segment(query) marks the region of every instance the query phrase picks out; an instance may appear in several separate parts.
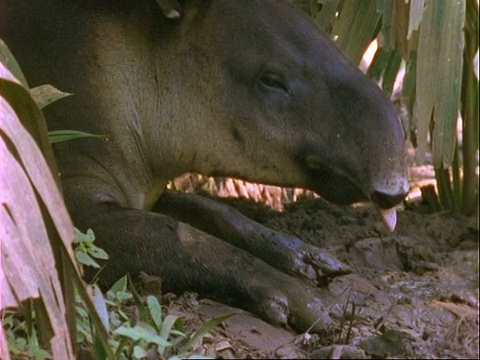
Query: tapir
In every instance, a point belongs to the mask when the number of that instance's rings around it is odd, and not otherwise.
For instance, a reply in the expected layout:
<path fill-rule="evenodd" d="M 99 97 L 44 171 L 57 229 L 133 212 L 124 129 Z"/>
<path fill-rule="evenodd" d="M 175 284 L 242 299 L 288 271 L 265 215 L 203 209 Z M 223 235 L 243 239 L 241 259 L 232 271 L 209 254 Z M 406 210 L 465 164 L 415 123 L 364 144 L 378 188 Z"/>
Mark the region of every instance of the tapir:
<path fill-rule="evenodd" d="M 31 87 L 47 83 L 72 95 L 44 108 L 50 130 L 71 129 L 107 136 L 108 142 L 89 137 L 63 142 L 54 147 L 67 207 L 76 226 L 82 230 L 93 229 L 98 243 L 111 256 L 99 278 L 104 287 L 129 272 L 135 278 L 142 272 L 162 278 L 164 291 L 180 292 L 189 290 L 248 310 L 275 324 L 303 331 L 314 324 L 313 331 L 326 331 L 331 323 L 333 296 L 318 283 L 349 271 L 348 265 L 341 263 L 318 248 L 255 223 L 232 209 L 199 195 L 165 192 L 166 184 L 175 177 L 190 171 L 210 176 L 229 176 L 261 183 L 313 190 L 332 203 L 346 205 L 356 202 L 373 202 L 391 227 L 395 226 L 395 209 L 408 193 L 404 136 L 398 117 L 385 94 L 353 65 L 326 34 L 287 0 L 191 0 L 179 1 L 151 0 L 45 1 L 0 0 L 0 36 L 14 53 Z"/>

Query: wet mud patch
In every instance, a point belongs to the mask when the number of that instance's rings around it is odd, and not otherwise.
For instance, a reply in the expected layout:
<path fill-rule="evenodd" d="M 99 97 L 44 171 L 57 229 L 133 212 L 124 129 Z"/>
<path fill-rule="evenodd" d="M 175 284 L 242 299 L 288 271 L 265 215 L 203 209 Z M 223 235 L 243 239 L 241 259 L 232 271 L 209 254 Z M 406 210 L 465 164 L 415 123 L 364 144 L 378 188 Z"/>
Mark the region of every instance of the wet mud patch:
<path fill-rule="evenodd" d="M 286 206 L 284 212 L 275 212 L 252 202 L 235 199 L 226 201 L 246 215 L 267 226 L 298 237 L 304 241 L 319 246 L 352 268 L 352 273 L 332 279 L 325 285 L 337 298 L 342 310 L 335 318 L 331 336 L 321 338 L 314 334 L 296 334 L 288 330 L 275 328 L 252 315 L 237 309 L 239 313 L 226 321 L 222 328 L 215 329 L 203 343 L 197 344 L 199 352 L 222 358 L 413 358 L 479 358 L 479 339 L 478 300 L 479 296 L 478 261 L 478 222 L 476 218 L 450 213 L 422 214 L 415 210 L 403 210 L 399 212 L 397 228 L 394 233 L 387 232 L 376 210 L 368 206 L 342 207 L 329 204 L 320 199 L 304 199 Z M 171 311 L 188 318 L 194 325 L 233 310 L 227 306 L 194 297 L 197 303 L 193 311 L 183 295 L 171 302 Z"/>

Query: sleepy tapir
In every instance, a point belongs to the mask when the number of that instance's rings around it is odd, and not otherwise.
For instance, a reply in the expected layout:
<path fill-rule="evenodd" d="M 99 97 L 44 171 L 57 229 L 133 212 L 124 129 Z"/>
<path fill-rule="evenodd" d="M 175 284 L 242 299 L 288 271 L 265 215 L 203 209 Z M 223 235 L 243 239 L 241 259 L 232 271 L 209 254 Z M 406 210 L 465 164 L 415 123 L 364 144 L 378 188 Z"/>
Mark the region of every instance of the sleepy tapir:
<path fill-rule="evenodd" d="M 66 203 L 77 228 L 94 230 L 98 244 L 111 255 L 100 279 L 107 286 L 127 272 L 135 276 L 142 272 L 162 277 L 165 291 L 191 290 L 243 307 L 276 324 L 289 325 L 301 331 L 315 323 L 314 331 L 328 327 L 332 295 L 315 285 L 322 276 L 334 276 L 348 271 L 348 267 L 296 238 L 280 234 L 251 221 L 231 209 L 201 197 L 164 192 L 167 181 L 186 172 L 235 177 L 268 184 L 309 188 L 337 205 L 369 200 L 377 205 L 392 228 L 395 218 L 394 208 L 408 193 L 404 152 L 404 137 L 396 113 L 381 90 L 350 63 L 324 32 L 285 0 L 188 0 L 168 3 L 164 0 L 33 1 L 0 0 L 0 35 L 16 56 L 32 87 L 47 83 L 74 95 L 48 106 L 45 111 L 50 129 L 74 129 L 108 136 L 108 142 L 87 138 L 64 142 L 55 147 Z"/>

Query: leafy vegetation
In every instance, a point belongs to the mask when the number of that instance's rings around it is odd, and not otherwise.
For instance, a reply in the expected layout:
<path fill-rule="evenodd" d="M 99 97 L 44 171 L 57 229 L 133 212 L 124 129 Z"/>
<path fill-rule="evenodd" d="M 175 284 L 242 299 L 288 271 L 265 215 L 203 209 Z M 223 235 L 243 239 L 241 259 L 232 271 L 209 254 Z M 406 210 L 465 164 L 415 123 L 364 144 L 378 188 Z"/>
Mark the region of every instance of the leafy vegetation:
<path fill-rule="evenodd" d="M 26 86 L 25 80 L 9 49 L 0 41 L 0 145 L 1 164 L 0 193 L 2 206 L 0 213 L 0 238 L 2 242 L 1 260 L 2 266 L 1 278 L 2 300 L 1 309 L 24 306 L 26 319 L 30 319 L 33 310 L 38 321 L 35 333 L 28 320 L 27 335 L 29 350 L 50 345 L 54 358 L 72 359 L 75 352 L 74 345 L 70 340 L 74 330 L 73 306 L 74 284 L 81 282 L 78 269 L 75 265 L 71 245 L 73 237 L 73 226 L 63 203 L 58 184 L 57 173 L 52 151 L 47 136 L 45 119 Z M 3 327 L 0 327 L 0 338 L 2 350 L 7 348 Z M 8 359 L 10 354 L 4 350 L 1 357 Z"/>
<path fill-rule="evenodd" d="M 153 356 L 172 359 L 189 358 L 208 358 L 201 355 L 191 353 L 191 349 L 202 337 L 216 326 L 234 314 L 229 314 L 207 321 L 190 337 L 184 334 L 182 318 L 172 315 L 165 315 L 157 298 L 152 295 L 147 296 L 145 300 L 139 296 L 128 277 L 127 275 L 120 279 L 108 290 L 104 296 L 96 285 L 87 286 L 92 290 L 96 310 L 109 334 L 108 345 L 115 359 L 142 359 Z M 8 347 L 12 355 L 38 359 L 52 359 L 52 354 L 39 341 L 38 328 L 35 309 L 29 304 L 18 311 L 7 309 L 2 314 L 2 324 L 7 337 Z M 104 357 L 106 353 L 98 338 L 93 326 L 89 311 L 77 292 L 75 296 L 75 319 L 76 326 L 75 341 L 83 347 L 84 351 L 89 351 L 97 356 Z M 79 263 L 96 268 L 100 267 L 95 260 L 104 260 L 109 257 L 104 251 L 93 244 L 95 239 L 93 232 L 89 229 L 85 235 L 75 228 L 76 236 L 74 254 Z"/>

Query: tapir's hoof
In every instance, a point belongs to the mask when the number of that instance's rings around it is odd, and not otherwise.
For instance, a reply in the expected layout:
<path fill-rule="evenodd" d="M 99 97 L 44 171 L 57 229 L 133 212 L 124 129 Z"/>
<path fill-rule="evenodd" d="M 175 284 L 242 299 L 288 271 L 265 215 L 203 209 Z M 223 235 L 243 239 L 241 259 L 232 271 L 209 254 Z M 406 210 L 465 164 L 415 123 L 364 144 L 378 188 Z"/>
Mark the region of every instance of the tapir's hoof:
<path fill-rule="evenodd" d="M 314 246 L 305 243 L 302 249 L 295 254 L 302 263 L 302 267 L 296 269 L 300 275 L 307 273 L 310 277 L 310 274 L 314 274 L 313 280 L 317 282 L 322 282 L 324 279 L 347 274 L 351 272 L 351 268 L 347 265 L 336 259 L 327 253 Z"/>
<path fill-rule="evenodd" d="M 265 256 L 264 260 L 283 272 L 287 273 L 295 277 L 309 282 L 315 285 L 321 284 L 334 277 L 347 274 L 351 272 L 351 268 L 347 265 L 336 259 L 324 251 L 317 247 L 306 243 L 296 237 L 281 233 L 273 230 L 268 236 L 270 241 L 268 243 L 269 257 Z"/>
<path fill-rule="evenodd" d="M 285 327 L 291 327 L 298 331 L 303 332 L 307 331 L 318 333 L 325 333 L 331 330 L 332 322 L 330 314 L 335 311 L 338 306 L 333 296 L 325 290 L 312 287 L 303 283 L 296 279 L 285 277 L 281 283 L 272 279 L 270 285 L 252 289 L 256 294 L 259 300 L 252 311 L 258 314 L 270 323 Z"/>

